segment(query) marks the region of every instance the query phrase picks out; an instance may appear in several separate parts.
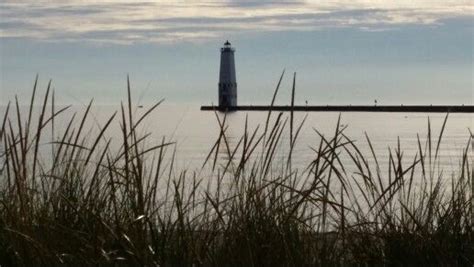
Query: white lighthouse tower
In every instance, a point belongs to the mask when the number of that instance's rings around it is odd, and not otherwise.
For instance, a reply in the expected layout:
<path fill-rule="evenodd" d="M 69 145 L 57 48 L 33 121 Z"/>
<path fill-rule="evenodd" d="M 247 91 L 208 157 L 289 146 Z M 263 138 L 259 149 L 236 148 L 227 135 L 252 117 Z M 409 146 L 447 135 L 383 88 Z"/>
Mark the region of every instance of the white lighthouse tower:
<path fill-rule="evenodd" d="M 220 69 L 218 89 L 219 99 L 219 108 L 224 109 L 231 109 L 237 106 L 237 87 L 236 78 L 234 57 L 234 53 L 235 49 L 231 47 L 230 41 L 226 41 L 224 45 L 221 49 L 221 54 Z"/>

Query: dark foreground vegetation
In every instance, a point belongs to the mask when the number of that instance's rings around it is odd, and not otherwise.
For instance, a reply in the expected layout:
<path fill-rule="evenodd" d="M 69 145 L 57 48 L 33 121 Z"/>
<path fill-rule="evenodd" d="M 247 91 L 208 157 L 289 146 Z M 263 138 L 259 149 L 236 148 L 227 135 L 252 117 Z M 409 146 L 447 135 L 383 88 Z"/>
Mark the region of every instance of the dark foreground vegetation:
<path fill-rule="evenodd" d="M 388 162 L 381 162 L 368 137 L 364 142 L 354 142 L 337 121 L 333 135 L 325 136 L 315 131 L 315 137 L 320 141 L 306 169 L 295 169 L 292 165 L 293 150 L 304 121 L 295 123 L 292 111 L 287 115 L 269 111 L 268 117 L 258 129 L 245 128 L 245 132 L 234 147 L 230 147 L 226 134 L 225 116 L 216 116 L 221 130 L 200 171 L 175 169 L 172 143 L 165 140 L 157 144 L 150 143 L 148 135 L 137 130 L 159 103 L 140 115 L 133 112 L 129 86 L 127 103 L 93 134 L 84 128 L 90 118 L 90 105 L 80 114 L 72 116 L 67 127 L 57 129 L 56 122 L 66 109 L 55 109 L 53 92 L 48 88 L 38 102 L 35 84 L 29 108 L 23 111 L 16 100 L 7 109 L 1 122 L 2 170 L 0 185 L 0 266 L 368 266 L 470 266 L 474 265 L 472 187 L 473 176 L 471 134 L 466 133 L 466 147 L 459 153 L 463 158 L 454 172 L 441 169 L 439 155 L 445 123 L 437 133 L 432 132 L 429 121 L 427 138 L 419 138 L 416 156 L 407 160 L 399 146 L 390 149 Z M 290 133 L 287 159 L 283 161 L 275 157 L 283 141 L 282 132 Z M 110 140 L 106 131 L 115 123 L 120 123 L 122 140 Z M 223 146 L 229 155 L 225 158 L 217 156 Z M 34 106 L 39 106 L 42 112 L 32 112 Z M 349 169 L 343 158 L 348 159 L 353 168 Z M 278 84 L 272 103 L 278 91 Z"/>

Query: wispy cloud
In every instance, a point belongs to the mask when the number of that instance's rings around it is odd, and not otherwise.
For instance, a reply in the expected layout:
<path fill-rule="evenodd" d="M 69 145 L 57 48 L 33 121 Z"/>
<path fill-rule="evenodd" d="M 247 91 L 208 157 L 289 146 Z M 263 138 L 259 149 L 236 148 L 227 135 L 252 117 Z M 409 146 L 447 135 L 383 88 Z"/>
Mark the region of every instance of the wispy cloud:
<path fill-rule="evenodd" d="M 435 24 L 444 19 L 461 16 L 472 16 L 474 8 L 470 1 L 410 1 L 406 0 L 394 1 L 356 0 L 282 2 L 258 1 L 185 2 L 179 1 L 135 2 L 118 0 L 112 1 L 97 1 L 79 0 L 57 1 L 42 2 L 32 1 L 7 1 L 0 4 L 0 38 L 25 38 L 43 41 L 111 43 L 125 44 L 136 43 L 157 43 L 183 41 L 199 42 L 230 35 L 274 31 L 305 31 L 336 27 L 350 27 L 370 31 L 388 30 L 405 25 L 416 24 Z"/>

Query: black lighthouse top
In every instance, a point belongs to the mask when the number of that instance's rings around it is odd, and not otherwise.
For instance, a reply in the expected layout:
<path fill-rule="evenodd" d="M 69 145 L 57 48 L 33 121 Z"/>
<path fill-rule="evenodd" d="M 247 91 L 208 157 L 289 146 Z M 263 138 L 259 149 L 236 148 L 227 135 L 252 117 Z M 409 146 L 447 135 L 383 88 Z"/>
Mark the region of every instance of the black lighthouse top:
<path fill-rule="evenodd" d="M 222 52 L 231 52 L 229 51 L 233 52 L 235 51 L 234 48 L 231 47 L 231 44 L 227 39 L 226 42 L 225 42 L 223 47 L 221 49 Z"/>

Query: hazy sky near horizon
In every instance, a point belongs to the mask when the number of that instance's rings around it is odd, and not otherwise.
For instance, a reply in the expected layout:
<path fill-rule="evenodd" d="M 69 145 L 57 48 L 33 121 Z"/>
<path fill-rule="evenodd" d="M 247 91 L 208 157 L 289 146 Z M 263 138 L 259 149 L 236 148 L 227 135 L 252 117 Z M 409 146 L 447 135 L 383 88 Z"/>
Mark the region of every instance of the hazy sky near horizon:
<path fill-rule="evenodd" d="M 18 1 L 2 0 L 0 4 L 0 104 L 4 104 L 16 94 L 26 103 L 37 72 L 40 77 L 40 85 L 43 89 L 50 78 L 60 103 L 83 103 L 93 98 L 100 103 L 117 103 L 125 97 L 126 75 L 129 74 L 137 100 L 145 104 L 163 98 L 170 102 L 190 102 L 202 104 L 216 103 L 219 60 L 219 48 L 227 38 L 236 48 L 236 61 L 239 103 L 268 103 L 282 69 L 286 69 L 286 77 L 279 100 L 288 103 L 292 73 L 297 72 L 297 102 L 302 103 L 306 100 L 311 104 L 372 104 L 375 98 L 382 104 L 474 104 L 473 68 L 474 6 L 471 1 L 425 1 L 421 0 L 381 1 L 368 0 L 300 1 L 178 1 L 174 0 L 139 2 L 123 0 L 97 1 L 86 0 Z"/>

